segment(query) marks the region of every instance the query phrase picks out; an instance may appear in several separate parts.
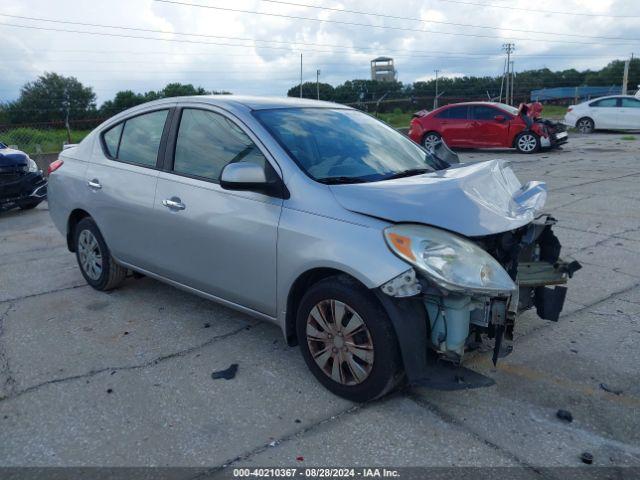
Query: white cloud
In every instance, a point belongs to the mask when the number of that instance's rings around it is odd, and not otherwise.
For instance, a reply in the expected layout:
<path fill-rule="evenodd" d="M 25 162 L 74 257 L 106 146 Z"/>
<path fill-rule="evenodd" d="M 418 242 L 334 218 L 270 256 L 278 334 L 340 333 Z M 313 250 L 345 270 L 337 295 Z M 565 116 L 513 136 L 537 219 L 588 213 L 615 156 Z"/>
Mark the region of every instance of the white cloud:
<path fill-rule="evenodd" d="M 611 45 L 616 41 L 518 32 L 509 29 L 546 31 L 565 34 L 637 38 L 640 24 L 637 18 L 623 19 L 553 15 L 506 8 L 512 7 L 583 12 L 601 14 L 640 14 L 636 2 L 629 0 L 568 0 L 560 4 L 552 0 L 532 0 L 490 1 L 506 7 L 500 9 L 431 0 L 426 8 L 420 0 L 382 1 L 351 0 L 347 2 L 310 0 L 299 2 L 432 20 L 426 24 L 415 21 L 366 16 L 249 0 L 196 0 L 192 2 L 220 7 L 367 24 L 372 26 L 366 27 L 166 4 L 150 0 L 95 2 L 76 0 L 3 0 L 0 13 L 54 19 L 204 35 L 199 37 L 59 24 L 0 17 L 0 23 L 25 25 L 66 30 L 107 32 L 114 34 L 171 39 L 180 41 L 149 40 L 0 26 L 3 43 L 3 73 L 0 77 L 0 101 L 17 98 L 20 86 L 45 71 L 73 75 L 94 88 L 101 103 L 123 88 L 143 91 L 162 88 L 169 81 L 180 81 L 218 90 L 223 89 L 246 94 L 284 95 L 299 80 L 299 53 L 303 51 L 303 79 L 314 80 L 317 67 L 322 70 L 322 80 L 335 84 L 354 78 L 368 78 L 370 59 L 381 54 L 394 57 L 401 81 L 408 83 L 432 77 L 436 67 L 445 75 L 498 75 L 502 70 L 501 44 L 516 37 L 515 69 L 538 68 L 599 68 L 614 58 L 620 58 L 630 53 L 631 45 Z M 388 26 L 467 34 L 463 36 L 378 28 L 374 26 Z M 438 24 L 433 20 L 463 24 L 488 25 L 502 28 L 497 30 Z M 567 40 L 584 44 L 555 43 L 548 40 Z M 565 57 L 535 57 L 530 55 L 561 55 Z"/>

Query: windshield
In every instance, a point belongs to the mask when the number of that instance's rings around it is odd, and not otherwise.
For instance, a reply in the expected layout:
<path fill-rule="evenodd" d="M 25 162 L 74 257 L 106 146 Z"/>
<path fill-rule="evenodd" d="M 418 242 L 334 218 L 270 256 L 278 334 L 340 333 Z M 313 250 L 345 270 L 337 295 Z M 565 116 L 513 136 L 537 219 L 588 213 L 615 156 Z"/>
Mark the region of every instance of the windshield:
<path fill-rule="evenodd" d="M 282 146 L 286 148 L 298 165 L 310 176 L 318 181 L 326 183 L 350 183 L 375 181 L 419 174 L 434 170 L 434 162 L 425 150 L 394 129 L 360 111 L 347 109 L 307 108 L 258 110 L 254 114 Z"/>
<path fill-rule="evenodd" d="M 507 104 L 501 103 L 496 103 L 496 106 L 508 112 L 513 115 L 518 115 L 518 109 L 514 107 Z"/>

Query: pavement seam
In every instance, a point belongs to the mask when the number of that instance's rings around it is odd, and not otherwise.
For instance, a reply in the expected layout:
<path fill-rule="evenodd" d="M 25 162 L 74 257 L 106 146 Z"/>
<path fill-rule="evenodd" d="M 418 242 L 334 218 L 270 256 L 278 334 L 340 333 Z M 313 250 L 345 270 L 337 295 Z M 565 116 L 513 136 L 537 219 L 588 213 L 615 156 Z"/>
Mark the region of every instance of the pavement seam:
<path fill-rule="evenodd" d="M 246 330 L 250 330 L 260 323 L 249 323 L 229 332 L 212 337 L 205 342 L 179 351 L 164 355 L 140 364 L 133 365 L 101 368 L 84 373 L 50 380 L 33 385 L 5 396 L 0 396 L 0 402 L 17 398 L 21 396 L 38 390 L 49 385 L 68 382 L 92 377 L 107 372 L 128 371 L 144 369 L 155 366 L 165 361 L 185 356 L 220 341 L 238 334 Z"/>
<path fill-rule="evenodd" d="M 266 444 L 261 445 L 247 452 L 225 461 L 220 465 L 209 469 L 191 478 L 191 480 L 206 478 L 220 472 L 238 462 L 248 459 L 269 449 L 300 438 L 308 433 L 325 424 L 334 422 L 343 417 L 367 408 L 372 405 L 377 405 L 388 401 L 399 396 L 394 394 L 380 401 L 368 404 L 355 404 L 344 410 L 305 427 Z"/>
<path fill-rule="evenodd" d="M 432 403 L 413 393 L 407 393 L 405 396 L 419 406 L 429 411 L 445 422 L 467 432 L 474 438 L 497 452 L 506 456 L 517 463 L 520 466 L 543 478 L 556 478 L 547 476 L 538 468 L 528 463 L 510 451 L 505 449 L 497 444 L 477 433 L 462 422 L 458 421 L 455 417 L 445 412 Z"/>

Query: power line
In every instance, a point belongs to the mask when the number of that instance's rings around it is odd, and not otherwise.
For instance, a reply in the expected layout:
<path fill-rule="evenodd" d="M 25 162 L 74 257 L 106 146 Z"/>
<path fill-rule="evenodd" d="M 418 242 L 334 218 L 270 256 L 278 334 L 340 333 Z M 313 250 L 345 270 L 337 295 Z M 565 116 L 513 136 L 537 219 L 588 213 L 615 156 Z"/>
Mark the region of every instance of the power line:
<path fill-rule="evenodd" d="M 458 0 L 437 0 L 443 2 L 486 7 L 531 12 L 551 14 L 562 15 L 575 16 L 598 17 L 615 18 L 622 19 L 633 18 L 635 19 L 640 18 L 640 15 L 618 15 L 594 13 L 575 12 L 548 10 L 516 7 L 505 5 L 499 5 Z"/>
<path fill-rule="evenodd" d="M 300 20 L 306 20 L 324 23 L 330 23 L 351 26 L 360 26 L 370 28 L 385 29 L 423 33 L 436 33 L 442 35 L 462 36 L 478 38 L 503 39 L 503 37 L 477 34 L 448 32 L 432 30 L 382 25 L 375 25 L 360 23 L 300 16 L 288 14 L 284 14 L 263 12 L 208 5 L 197 4 L 173 0 L 153 0 L 156 2 L 175 5 L 212 9 L 216 10 L 233 12 Z M 602 42 L 577 42 L 565 40 L 538 39 L 515 37 L 510 37 L 514 40 L 529 41 L 542 41 L 558 43 L 589 45 L 603 45 Z M 635 43 L 605 43 L 604 45 L 635 45 Z"/>
<path fill-rule="evenodd" d="M 504 27 L 499 27 L 451 22 L 435 20 L 426 20 L 416 17 L 399 16 L 367 11 L 345 9 L 284 1 L 282 0 L 261 0 L 259 1 L 270 3 L 310 8 L 341 13 L 345 13 L 401 20 L 413 21 L 423 23 L 430 23 L 473 28 L 519 32 L 522 33 L 529 33 L 550 35 L 576 37 L 599 39 L 624 40 L 632 40 L 636 41 L 639 39 L 634 39 L 622 37 L 618 37 L 596 36 L 545 31 L 527 30 Z"/>

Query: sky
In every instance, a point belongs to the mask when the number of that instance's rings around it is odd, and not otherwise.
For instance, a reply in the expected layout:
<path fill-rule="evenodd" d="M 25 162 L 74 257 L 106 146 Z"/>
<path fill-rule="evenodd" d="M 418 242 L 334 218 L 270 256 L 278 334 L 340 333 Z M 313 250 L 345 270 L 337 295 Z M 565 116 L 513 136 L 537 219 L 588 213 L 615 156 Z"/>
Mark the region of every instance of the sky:
<path fill-rule="evenodd" d="M 515 71 L 535 68 L 566 69 L 599 69 L 611 60 L 640 55 L 640 3 L 636 0 L 398 0 L 112 0 L 93 1 L 69 0 L 0 0 L 0 37 L 2 41 L 2 74 L 0 78 L 0 102 L 17 99 L 21 85 L 48 71 L 75 77 L 95 90 L 99 105 L 120 90 L 144 91 L 161 89 L 169 82 L 191 83 L 212 90 L 227 90 L 236 94 L 284 96 L 289 88 L 299 83 L 301 53 L 303 81 L 316 81 L 316 71 L 320 69 L 320 81 L 335 85 L 356 78 L 370 78 L 369 61 L 380 55 L 394 57 L 399 80 L 405 83 L 434 78 L 436 68 L 441 76 L 500 75 L 504 65 L 503 43 L 515 43 L 514 61 Z"/>

